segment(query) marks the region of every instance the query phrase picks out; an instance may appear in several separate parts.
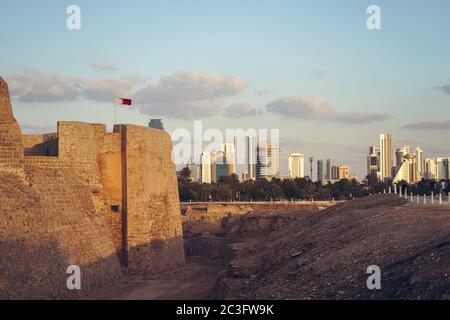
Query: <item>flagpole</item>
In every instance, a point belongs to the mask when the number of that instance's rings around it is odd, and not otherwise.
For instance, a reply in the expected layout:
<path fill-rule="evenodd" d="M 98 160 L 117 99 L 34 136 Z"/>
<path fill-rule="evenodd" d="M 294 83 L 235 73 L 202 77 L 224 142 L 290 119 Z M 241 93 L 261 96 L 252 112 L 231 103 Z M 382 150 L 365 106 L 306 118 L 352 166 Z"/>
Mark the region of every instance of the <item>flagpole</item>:
<path fill-rule="evenodd" d="M 114 101 L 114 125 L 118 124 L 117 123 L 117 103 L 115 99 Z"/>

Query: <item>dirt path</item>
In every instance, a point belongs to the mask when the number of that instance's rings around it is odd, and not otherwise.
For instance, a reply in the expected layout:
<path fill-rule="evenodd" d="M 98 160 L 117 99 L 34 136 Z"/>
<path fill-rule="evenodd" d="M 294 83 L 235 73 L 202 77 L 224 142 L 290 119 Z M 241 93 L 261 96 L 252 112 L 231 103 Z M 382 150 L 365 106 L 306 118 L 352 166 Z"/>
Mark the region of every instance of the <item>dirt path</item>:
<path fill-rule="evenodd" d="M 198 258 L 188 258 L 185 265 L 175 270 L 171 271 L 144 279 L 138 276 L 125 278 L 121 284 L 115 287 L 93 295 L 89 299 L 116 300 L 187 300 L 185 299 L 193 300 L 210 299 L 210 295 L 216 281 L 219 272 L 225 268 L 225 262 L 213 262 Z"/>

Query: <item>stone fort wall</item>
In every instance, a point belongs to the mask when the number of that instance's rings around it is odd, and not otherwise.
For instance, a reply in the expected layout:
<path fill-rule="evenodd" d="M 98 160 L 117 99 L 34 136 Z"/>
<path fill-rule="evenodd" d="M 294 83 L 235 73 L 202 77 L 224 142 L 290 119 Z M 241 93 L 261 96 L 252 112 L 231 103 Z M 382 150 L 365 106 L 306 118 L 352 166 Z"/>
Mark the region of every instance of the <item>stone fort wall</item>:
<path fill-rule="evenodd" d="M 85 295 L 95 289 L 110 285 L 121 276 L 121 262 L 129 271 L 151 273 L 174 267 L 184 262 L 184 257 L 175 168 L 171 160 L 171 142 L 167 133 L 143 127 L 124 125 L 116 126 L 113 133 L 107 133 L 105 125 L 74 122 L 59 122 L 57 135 L 21 135 L 20 128 L 12 115 L 6 84 L 0 77 L 0 298 L 14 299 L 69 298 Z M 68 265 L 80 265 L 82 272 L 82 291 L 69 291 L 66 287 Z"/>

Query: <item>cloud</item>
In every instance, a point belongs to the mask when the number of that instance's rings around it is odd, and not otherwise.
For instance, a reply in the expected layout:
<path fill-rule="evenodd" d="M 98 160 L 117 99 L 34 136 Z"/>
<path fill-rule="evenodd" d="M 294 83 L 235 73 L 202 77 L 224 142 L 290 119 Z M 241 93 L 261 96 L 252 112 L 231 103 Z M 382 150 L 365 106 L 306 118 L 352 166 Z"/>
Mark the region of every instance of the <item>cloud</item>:
<path fill-rule="evenodd" d="M 38 73 L 30 72 L 28 73 L 16 74 L 8 77 L 11 95 L 16 97 L 20 102 L 35 103 L 59 102 L 63 101 L 78 100 L 82 97 L 81 96 L 79 79 L 75 79 L 69 76 L 63 75 L 45 75 Z"/>
<path fill-rule="evenodd" d="M 139 78 L 135 77 L 123 77 L 121 78 L 116 78 L 94 79 L 84 78 L 79 80 L 81 92 L 83 99 L 88 100 L 99 102 L 112 102 L 116 96 L 125 97 L 133 97 L 135 88 L 143 85 L 143 80 Z"/>
<path fill-rule="evenodd" d="M 302 118 L 309 119 L 317 119 L 326 118 L 333 114 L 333 109 L 329 106 L 328 102 L 320 98 L 312 97 L 297 96 L 295 97 L 285 97 L 266 105 L 266 110 L 272 113 L 282 115 L 286 117 Z"/>
<path fill-rule="evenodd" d="M 436 89 L 438 89 L 445 93 L 450 95 L 450 84 L 442 86 L 441 86 Z"/>
<path fill-rule="evenodd" d="M 272 113 L 281 115 L 288 118 L 312 119 L 334 121 L 348 123 L 368 123 L 382 121 L 386 120 L 392 117 L 390 114 L 382 113 L 374 113 L 353 111 L 345 112 L 339 112 L 333 109 L 326 100 L 316 97 L 295 96 L 281 98 L 267 105 L 266 106 L 266 110 Z"/>
<path fill-rule="evenodd" d="M 84 100 L 89 100 L 99 102 L 112 102 L 116 95 L 122 95 L 126 96 L 133 93 L 133 87 L 141 85 L 142 81 L 137 78 L 128 77 L 118 78 L 94 79 L 64 75 L 47 75 L 42 73 L 32 72 L 15 74 L 8 77 L 11 90 L 11 95 L 17 98 L 19 102 L 32 103 L 50 103 L 71 101 Z"/>
<path fill-rule="evenodd" d="M 243 103 L 236 103 L 227 107 L 224 111 L 223 115 L 230 118 L 234 118 L 238 119 L 239 118 L 255 116 L 260 114 L 263 113 L 259 110 L 250 106 L 249 104 Z"/>
<path fill-rule="evenodd" d="M 441 122 L 422 122 L 414 123 L 403 126 L 404 129 L 413 130 L 450 130 L 450 119 L 449 121 Z"/>
<path fill-rule="evenodd" d="M 184 72 L 170 76 L 162 77 L 158 82 L 148 85 L 136 92 L 135 97 L 136 102 L 140 105 L 143 112 L 152 115 L 170 116 L 180 118 L 202 117 L 215 115 L 221 111 L 220 99 L 236 95 L 248 87 L 248 83 L 240 78 L 231 76 L 221 76 L 200 72 Z"/>
<path fill-rule="evenodd" d="M 99 102 L 112 102 L 115 96 L 119 96 L 133 99 L 143 113 L 156 116 L 169 116 L 177 118 L 206 117 L 222 113 L 221 100 L 238 94 L 248 87 L 248 82 L 234 76 L 221 76 L 200 72 L 185 72 L 163 77 L 155 83 L 146 83 L 143 79 L 135 77 L 112 77 L 100 79 L 94 79 L 86 77 L 77 77 L 66 75 L 51 75 L 35 72 L 30 72 L 19 74 L 14 74 L 8 77 L 10 83 L 11 93 L 19 102 L 34 103 L 48 103 L 83 100 Z"/>
<path fill-rule="evenodd" d="M 335 120 L 337 121 L 349 123 L 367 123 L 384 121 L 392 118 L 393 116 L 391 114 L 385 113 L 376 113 L 360 112 L 351 112 L 335 113 Z"/>
<path fill-rule="evenodd" d="M 108 63 L 99 64 L 93 63 L 95 64 L 91 64 L 91 68 L 95 70 L 102 71 L 114 71 L 119 69 L 118 66 L 117 66 L 113 64 L 108 62 Z"/>

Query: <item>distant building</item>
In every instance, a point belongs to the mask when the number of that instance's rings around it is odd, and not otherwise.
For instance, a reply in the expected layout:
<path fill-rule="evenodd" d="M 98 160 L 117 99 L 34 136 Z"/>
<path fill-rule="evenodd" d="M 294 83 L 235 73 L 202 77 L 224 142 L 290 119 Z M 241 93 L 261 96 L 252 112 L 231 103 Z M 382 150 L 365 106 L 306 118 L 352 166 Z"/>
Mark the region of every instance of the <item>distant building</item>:
<path fill-rule="evenodd" d="M 163 127 L 162 119 L 151 119 L 148 126 L 149 126 L 149 128 L 159 129 L 160 130 L 164 130 L 164 125 Z"/>
<path fill-rule="evenodd" d="M 223 152 L 222 157 L 223 163 L 221 164 L 228 166 L 227 171 L 227 175 L 231 176 L 232 174 L 236 174 L 236 158 L 237 160 L 236 153 L 236 148 L 235 143 L 226 143 L 221 145 L 221 152 Z"/>
<path fill-rule="evenodd" d="M 437 176 L 436 178 L 437 180 L 441 180 L 442 179 L 447 180 L 450 178 L 449 175 L 449 162 L 450 158 L 437 158 L 436 161 Z"/>
<path fill-rule="evenodd" d="M 213 156 L 211 152 L 203 152 L 201 156 L 201 182 L 204 183 L 212 183 L 212 175 L 213 177 L 212 166 Z"/>
<path fill-rule="evenodd" d="M 332 180 L 331 177 L 331 160 L 329 159 L 325 160 L 318 160 L 317 163 L 318 171 L 317 169 L 318 181 L 323 181 Z"/>
<path fill-rule="evenodd" d="M 245 180 L 255 180 L 256 178 L 256 169 L 257 159 L 256 161 L 257 153 L 257 137 L 255 136 L 249 136 L 247 137 L 246 138 L 246 162 L 247 172 Z"/>
<path fill-rule="evenodd" d="M 338 181 L 344 179 L 350 179 L 350 176 L 349 167 L 345 165 L 332 165 L 331 170 L 331 181 Z"/>
<path fill-rule="evenodd" d="M 401 181 L 405 181 L 408 183 L 415 183 L 417 178 L 417 173 L 416 158 L 415 154 L 409 153 L 405 155 L 404 155 L 402 159 L 402 164 L 397 168 L 396 173 L 393 180 L 394 183 L 397 183 Z"/>
<path fill-rule="evenodd" d="M 416 158 L 417 172 L 417 179 L 415 180 L 419 181 L 424 177 L 425 165 L 424 157 L 423 154 L 423 150 L 419 147 L 417 147 L 415 151 Z"/>
<path fill-rule="evenodd" d="M 436 159 L 434 158 L 426 158 L 425 161 L 425 172 L 424 177 L 427 179 L 437 179 L 437 166 Z"/>
<path fill-rule="evenodd" d="M 346 179 L 350 179 L 350 176 L 349 167 L 344 165 L 340 165 L 338 168 L 338 180 Z"/>
<path fill-rule="evenodd" d="M 398 168 L 397 169 L 401 167 L 403 163 L 404 157 L 410 153 L 408 144 L 403 146 L 404 147 L 395 150 L 394 155 L 394 167 Z"/>
<path fill-rule="evenodd" d="M 231 175 L 229 171 L 230 166 L 227 162 L 227 159 L 225 155 L 225 152 L 221 151 L 216 153 L 215 162 L 214 162 L 216 170 L 215 171 L 215 177 L 213 177 L 213 182 L 218 182 L 222 177 L 226 177 L 230 175 Z"/>
<path fill-rule="evenodd" d="M 199 164 L 188 164 L 188 167 L 191 173 L 191 180 L 197 182 L 201 182 L 201 165 Z"/>
<path fill-rule="evenodd" d="M 265 143 L 265 146 L 257 146 L 257 158 L 256 171 L 257 179 L 265 179 L 270 181 L 274 178 L 280 178 L 280 147 L 274 147 L 269 143 Z"/>
<path fill-rule="evenodd" d="M 380 150 L 378 147 L 372 146 L 370 147 L 369 148 L 369 154 L 367 158 L 367 175 L 370 175 L 375 174 L 380 177 Z"/>
<path fill-rule="evenodd" d="M 380 134 L 380 167 L 381 179 L 391 178 L 392 176 L 392 171 L 391 173 L 392 165 L 392 138 L 390 134 Z"/>
<path fill-rule="evenodd" d="M 299 153 L 292 153 L 288 158 L 288 162 L 289 178 L 293 179 L 298 178 L 304 178 L 304 155 Z"/>
<path fill-rule="evenodd" d="M 339 166 L 333 165 L 332 164 L 331 171 L 331 180 L 338 181 L 336 180 L 340 180 L 339 177 Z"/>

